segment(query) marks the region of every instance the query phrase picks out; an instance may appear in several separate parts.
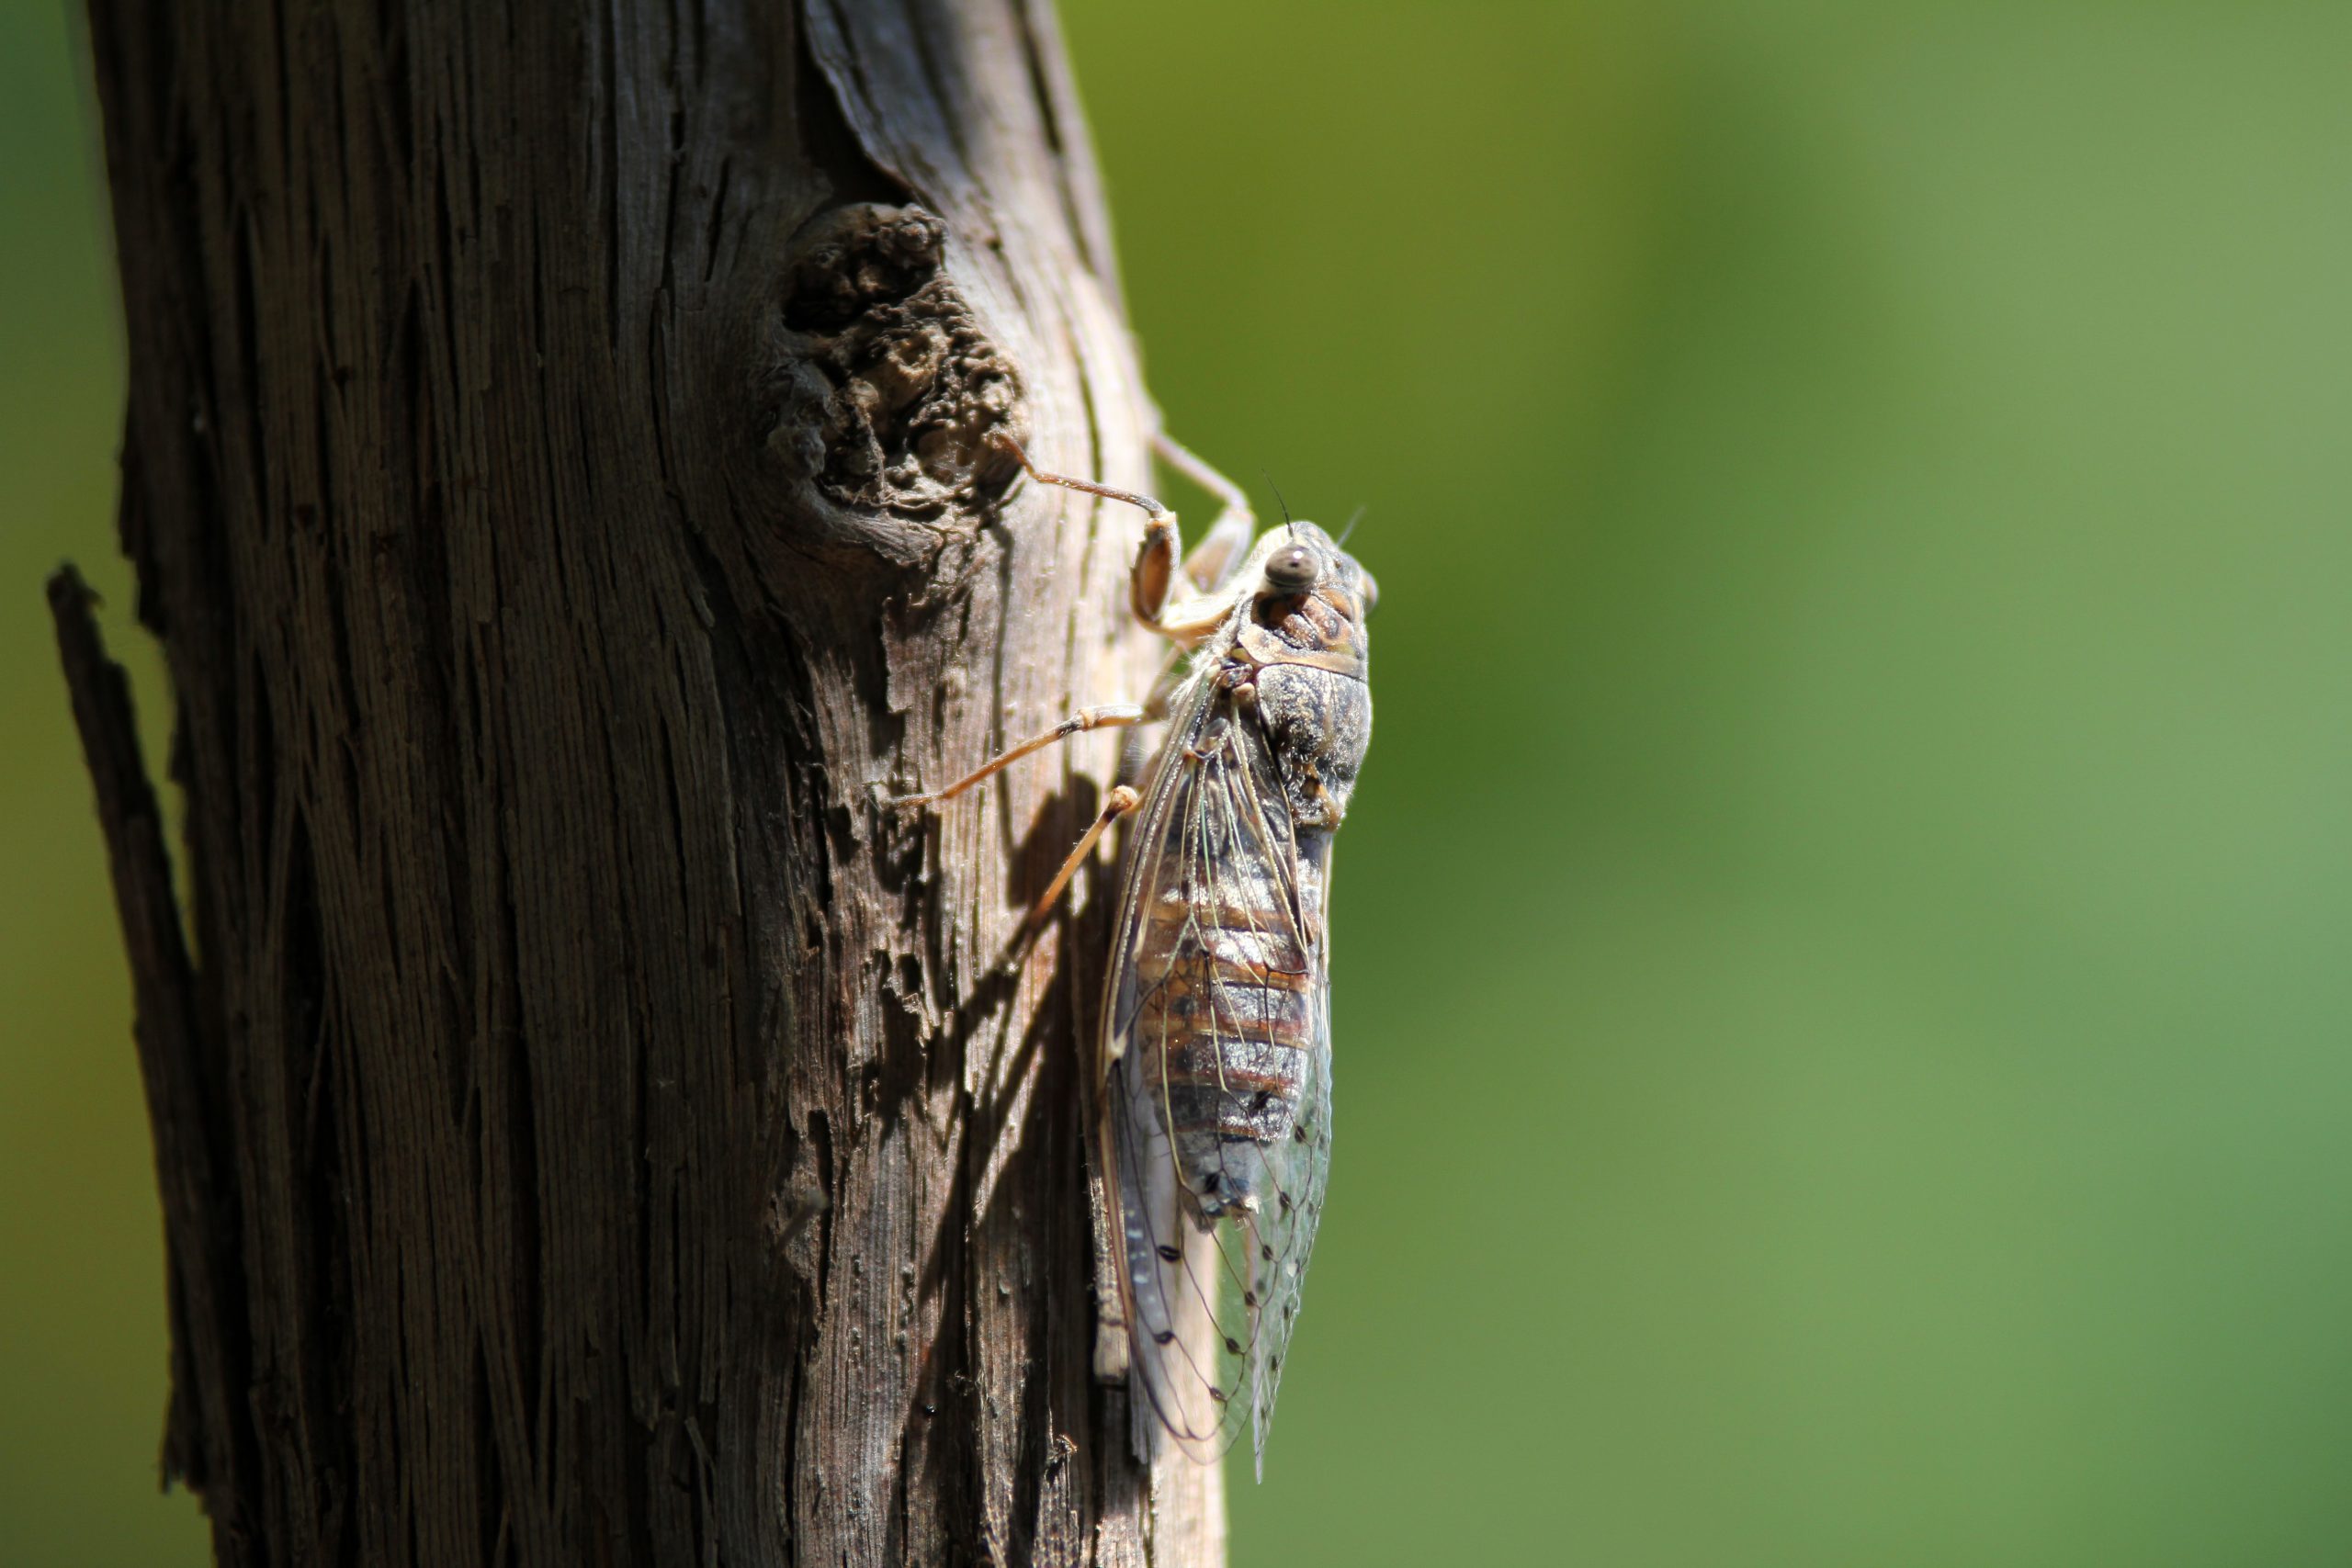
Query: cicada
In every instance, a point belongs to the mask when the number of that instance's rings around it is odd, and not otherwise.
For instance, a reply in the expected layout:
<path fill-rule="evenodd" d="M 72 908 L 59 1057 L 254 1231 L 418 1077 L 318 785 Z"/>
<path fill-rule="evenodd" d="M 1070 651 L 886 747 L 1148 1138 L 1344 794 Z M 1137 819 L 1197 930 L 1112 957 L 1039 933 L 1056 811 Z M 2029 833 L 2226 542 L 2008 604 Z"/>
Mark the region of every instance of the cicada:
<path fill-rule="evenodd" d="M 1161 1431 L 1193 1459 L 1213 1461 L 1250 1430 L 1259 1472 L 1325 1196 L 1332 1130 L 1329 899 L 1332 841 L 1348 805 L 1371 730 L 1366 621 L 1377 597 L 1374 580 L 1321 527 L 1288 519 L 1249 544 L 1253 519 L 1238 489 L 1164 437 L 1161 455 L 1222 498 L 1225 511 L 1188 560 L 1182 555 L 1175 513 L 1150 498 L 1027 468 L 1034 479 L 1136 505 L 1148 520 L 1129 582 L 1136 617 L 1191 657 L 1142 704 L 1089 708 L 940 791 L 898 803 L 911 807 L 951 798 L 1017 759 L 1079 732 L 1166 719 L 1165 738 L 1134 783 L 1120 783 L 1037 907 L 1042 916 L 1112 824 L 1132 812 L 1099 1026 L 1095 1155 L 1108 1197 L 1102 1245 L 1120 1320 L 1138 1456 L 1148 1458 Z"/>

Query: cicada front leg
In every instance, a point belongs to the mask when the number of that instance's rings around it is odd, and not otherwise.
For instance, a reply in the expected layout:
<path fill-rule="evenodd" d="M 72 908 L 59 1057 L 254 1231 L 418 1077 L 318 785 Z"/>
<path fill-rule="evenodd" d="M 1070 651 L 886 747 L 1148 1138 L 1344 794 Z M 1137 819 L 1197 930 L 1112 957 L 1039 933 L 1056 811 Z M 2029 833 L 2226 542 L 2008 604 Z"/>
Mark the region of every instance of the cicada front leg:
<path fill-rule="evenodd" d="M 1217 499 L 1220 510 L 1200 544 L 1183 557 L 1182 573 L 1199 593 L 1222 596 L 1248 553 L 1255 526 L 1254 514 L 1242 490 L 1221 472 L 1161 431 L 1152 436 L 1154 450 L 1162 461 Z"/>
<path fill-rule="evenodd" d="M 1150 496 L 1037 468 L 1018 444 L 1006 437 L 1004 444 L 1034 480 L 1135 505 L 1146 513 L 1146 532 L 1130 573 L 1130 607 L 1139 622 L 1185 650 L 1193 648 L 1222 623 L 1230 608 L 1229 578 L 1245 556 L 1255 519 L 1241 491 L 1217 470 L 1165 434 L 1153 435 L 1154 449 L 1171 467 L 1218 497 L 1219 514 L 1192 558 L 1183 557 L 1176 513 Z M 1181 581 L 1192 591 L 1180 596 L 1175 592 Z"/>

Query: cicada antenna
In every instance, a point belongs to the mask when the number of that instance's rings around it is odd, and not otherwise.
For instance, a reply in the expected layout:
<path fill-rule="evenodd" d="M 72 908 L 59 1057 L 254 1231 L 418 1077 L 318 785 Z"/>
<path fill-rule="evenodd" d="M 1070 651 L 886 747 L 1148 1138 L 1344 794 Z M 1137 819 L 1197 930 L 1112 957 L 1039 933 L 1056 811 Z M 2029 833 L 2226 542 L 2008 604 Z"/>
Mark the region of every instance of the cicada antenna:
<path fill-rule="evenodd" d="M 1365 513 L 1367 509 L 1366 505 L 1361 503 L 1355 510 L 1343 528 L 1336 542 L 1339 547 L 1343 549 L 1355 528 Z"/>
<path fill-rule="evenodd" d="M 1276 496 L 1279 509 L 1282 513 L 1284 524 L 1294 538 L 1295 537 L 1295 523 L 1289 513 L 1286 502 L 1277 484 L 1272 479 L 1270 472 L 1261 468 L 1261 475 Z"/>

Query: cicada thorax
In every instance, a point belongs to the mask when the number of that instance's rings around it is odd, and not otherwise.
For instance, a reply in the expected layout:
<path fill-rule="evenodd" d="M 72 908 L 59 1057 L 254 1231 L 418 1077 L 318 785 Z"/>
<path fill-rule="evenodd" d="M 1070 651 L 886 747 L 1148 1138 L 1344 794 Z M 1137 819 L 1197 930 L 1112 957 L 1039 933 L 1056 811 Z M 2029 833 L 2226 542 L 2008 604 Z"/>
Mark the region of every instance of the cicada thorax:
<path fill-rule="evenodd" d="M 1288 810 L 1301 829 L 1335 829 L 1342 817 L 1370 737 L 1371 707 L 1367 673 L 1368 649 L 1359 604 L 1346 587 L 1333 581 L 1304 593 L 1261 599 L 1237 630 L 1227 669 L 1248 671 L 1243 700 L 1262 728 Z"/>

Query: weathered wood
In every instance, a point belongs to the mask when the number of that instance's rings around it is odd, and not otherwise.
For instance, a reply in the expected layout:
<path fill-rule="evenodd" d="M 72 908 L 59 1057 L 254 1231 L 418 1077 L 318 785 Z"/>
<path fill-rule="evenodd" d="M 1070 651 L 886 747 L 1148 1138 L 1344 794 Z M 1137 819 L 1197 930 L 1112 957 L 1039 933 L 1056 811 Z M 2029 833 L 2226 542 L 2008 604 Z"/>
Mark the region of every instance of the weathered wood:
<path fill-rule="evenodd" d="M 1121 612 L 1133 519 L 1023 484 L 995 442 L 1010 434 L 1063 469 L 1143 483 L 1149 414 L 1118 306 L 1099 187 L 1046 0 L 615 0 L 611 6 L 90 1 L 131 355 L 120 531 L 175 682 L 175 777 L 186 790 L 189 956 L 126 707 L 72 580 L 51 591 L 126 920 L 171 1258 L 175 1392 L 165 1471 L 202 1492 L 222 1563 L 1214 1562 L 1222 1557 L 1216 1475 L 1172 1458 L 1147 1477 L 1125 1451 L 1124 1394 L 1094 1383 L 1079 1036 L 1099 988 L 1101 876 L 1018 971 L 998 967 L 1023 908 L 1094 808 L 1114 739 L 1023 766 L 928 827 L 887 819 L 871 792 L 935 784 L 1041 720 L 1141 691 L 1154 659 Z"/>

